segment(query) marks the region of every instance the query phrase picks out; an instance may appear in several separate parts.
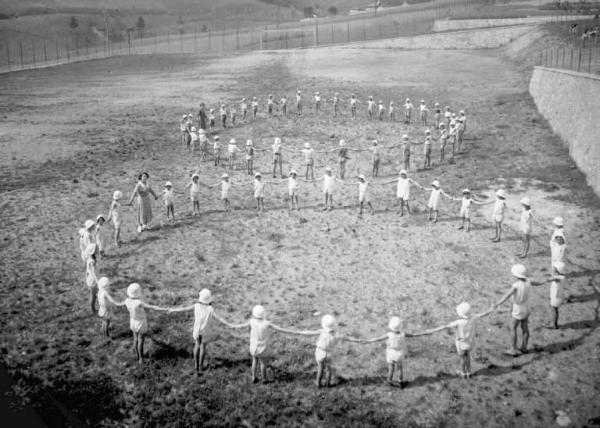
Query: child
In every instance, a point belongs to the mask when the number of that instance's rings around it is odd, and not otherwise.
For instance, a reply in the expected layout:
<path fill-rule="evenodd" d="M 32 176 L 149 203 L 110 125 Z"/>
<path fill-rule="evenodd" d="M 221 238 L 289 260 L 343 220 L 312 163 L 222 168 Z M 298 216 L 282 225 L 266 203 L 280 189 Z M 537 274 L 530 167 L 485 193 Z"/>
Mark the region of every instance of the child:
<path fill-rule="evenodd" d="M 455 154 L 455 148 L 457 137 L 457 132 L 456 123 L 452 121 L 451 121 L 449 126 L 448 139 L 451 145 L 452 149 L 452 159 L 454 158 Z"/>
<path fill-rule="evenodd" d="M 554 269 L 550 290 L 550 304 L 553 314 L 553 325 L 554 329 L 558 329 L 559 309 L 564 300 L 564 283 L 566 271 L 566 266 L 564 262 L 560 261 L 554 263 Z"/>
<path fill-rule="evenodd" d="M 363 211 L 363 206 L 365 202 L 370 210 L 370 214 L 372 215 L 374 214 L 374 210 L 369 198 L 368 191 L 368 187 L 369 183 L 366 180 L 365 176 L 361 173 L 358 177 L 359 181 L 358 183 L 359 193 L 359 200 L 360 208 L 359 215 L 362 215 Z"/>
<path fill-rule="evenodd" d="M 373 119 L 373 115 L 374 105 L 375 103 L 372 96 L 370 96 L 368 101 L 367 104 L 367 108 L 369 119 L 371 120 Z"/>
<path fill-rule="evenodd" d="M 254 150 L 253 141 L 249 138 L 246 143 L 245 156 L 246 163 L 247 169 L 247 174 L 252 176 L 253 172 L 253 164 Z"/>
<path fill-rule="evenodd" d="M 339 93 L 337 92 L 335 92 L 335 93 L 331 101 L 332 101 L 333 105 L 333 115 L 335 118 L 338 114 L 339 108 L 339 103 L 344 101 L 339 97 Z"/>
<path fill-rule="evenodd" d="M 208 144 L 209 142 L 204 129 L 200 129 L 198 132 L 198 136 L 200 149 L 200 160 L 203 161 L 207 155 L 208 153 Z"/>
<path fill-rule="evenodd" d="M 304 157 L 306 172 L 305 174 L 306 180 L 309 180 L 309 170 L 311 175 L 311 179 L 314 180 L 314 161 L 315 163 L 314 155 L 315 151 L 311 146 L 309 142 L 304 144 L 304 148 L 302 151 Z"/>
<path fill-rule="evenodd" d="M 239 148 L 237 147 L 237 143 L 235 138 L 231 138 L 229 142 L 228 147 L 228 167 L 230 171 L 234 169 L 235 169 L 235 165 L 236 155 L 239 151 Z"/>
<path fill-rule="evenodd" d="M 251 104 L 253 116 L 253 118 L 256 118 L 259 104 L 257 98 L 258 97 L 253 97 Z"/>
<path fill-rule="evenodd" d="M 188 147 L 188 151 L 190 151 L 194 154 L 198 151 L 199 147 L 199 136 L 198 136 L 196 127 L 192 127 L 190 132 L 191 142 L 190 147 Z"/>
<path fill-rule="evenodd" d="M 174 219 L 174 193 L 172 189 L 172 184 L 169 180 L 165 184 L 165 188 L 163 191 L 163 198 L 165 203 L 167 220 L 169 220 L 170 215 L 173 221 Z"/>
<path fill-rule="evenodd" d="M 372 144 L 372 146 L 368 149 L 371 151 L 372 155 L 372 172 L 371 176 L 373 177 L 377 177 L 378 176 L 380 160 L 380 148 L 378 145 L 378 141 L 373 139 Z"/>
<path fill-rule="evenodd" d="M 226 128 L 227 112 L 225 104 L 222 104 L 220 110 L 219 109 L 219 113 L 221 120 L 222 128 L 224 129 Z"/>
<path fill-rule="evenodd" d="M 290 172 L 290 175 L 288 179 L 288 191 L 290 199 L 290 211 L 294 210 L 294 203 L 295 201 L 296 210 L 299 210 L 298 197 L 299 187 L 298 182 L 297 173 L 293 168 Z M 308 180 L 303 180 L 306 181 Z"/>
<path fill-rule="evenodd" d="M 441 122 L 439 125 L 440 133 L 439 142 L 440 140 L 440 163 L 444 162 L 445 158 L 445 150 L 447 142 L 448 136 L 445 123 Z"/>
<path fill-rule="evenodd" d="M 389 385 L 395 385 L 393 379 L 395 370 L 399 369 L 400 386 L 404 387 L 406 384 L 403 379 L 403 360 L 407 353 L 405 338 L 416 336 L 402 331 L 402 320 L 398 317 L 395 316 L 390 319 L 388 326 L 389 330 L 385 335 L 364 341 L 364 343 L 371 343 L 383 341 L 386 341 L 386 360 L 388 367 L 388 375 L 386 380 Z"/>
<path fill-rule="evenodd" d="M 97 277 L 96 273 L 97 255 L 97 245 L 94 243 L 90 243 L 87 247 L 85 251 L 86 261 L 86 284 L 90 293 L 89 296 L 89 302 L 91 309 L 92 313 L 96 313 L 95 307 L 97 292 Z"/>
<path fill-rule="evenodd" d="M 438 123 L 440 123 L 441 115 L 441 108 L 439 103 L 437 101 L 434 106 L 435 121 L 436 125 Z"/>
<path fill-rule="evenodd" d="M 279 167 L 280 177 L 283 178 L 282 169 L 282 146 L 281 148 L 282 143 L 281 138 L 275 136 L 273 145 L 271 146 L 272 150 L 273 158 L 273 177 L 276 178 L 276 171 L 278 165 Z"/>
<path fill-rule="evenodd" d="M 380 100 L 378 106 L 378 116 L 380 121 L 382 121 L 384 120 L 385 112 L 385 107 L 382 100 Z"/>
<path fill-rule="evenodd" d="M 209 128 L 212 134 L 214 132 L 215 122 L 215 120 L 214 109 L 210 109 L 209 112 Z"/>
<path fill-rule="evenodd" d="M 425 132 L 424 151 L 424 168 L 427 168 L 431 167 L 431 160 L 432 142 L 431 131 L 427 128 Z"/>
<path fill-rule="evenodd" d="M 285 95 L 281 98 L 280 102 L 282 114 L 283 116 L 287 116 L 287 96 Z"/>
<path fill-rule="evenodd" d="M 321 96 L 319 91 L 315 92 L 314 100 L 315 106 L 315 114 L 319 114 L 321 111 Z"/>
<path fill-rule="evenodd" d="M 232 325 L 232 328 L 241 328 L 250 327 L 250 344 L 249 349 L 252 359 L 251 374 L 253 383 L 258 383 L 257 369 L 259 366 L 262 383 L 267 383 L 267 364 L 271 356 L 267 348 L 269 343 L 271 329 L 280 332 L 294 334 L 298 334 L 299 332 L 283 328 L 276 325 L 266 319 L 266 312 L 263 306 L 257 305 L 252 308 L 252 316 L 247 322 L 236 325 Z"/>
<path fill-rule="evenodd" d="M 356 99 L 355 94 L 351 94 L 350 103 L 351 117 L 354 119 L 356 119 L 356 113 L 357 103 L 360 102 Z"/>
<path fill-rule="evenodd" d="M 192 305 L 188 306 L 168 309 L 168 313 L 181 312 L 193 310 L 194 312 L 193 336 L 194 342 L 194 349 L 193 353 L 194 359 L 194 365 L 196 373 L 207 368 L 204 364 L 206 356 L 206 345 L 215 339 L 215 320 L 231 328 L 234 326 L 221 318 L 216 314 L 212 305 L 213 300 L 211 291 L 205 288 L 200 291 L 198 301 Z"/>
<path fill-rule="evenodd" d="M 424 126 L 427 126 L 427 122 L 429 109 L 427 107 L 425 103 L 425 100 L 421 100 L 419 108 L 421 124 Z"/>
<path fill-rule="evenodd" d="M 407 97 L 404 105 L 405 115 L 405 123 L 409 124 L 411 123 L 412 111 L 414 110 L 414 106 L 408 97 Z"/>
<path fill-rule="evenodd" d="M 180 128 L 182 145 L 185 147 L 187 146 L 187 136 L 188 138 L 187 129 L 187 114 L 183 114 L 182 118 L 180 122 Z"/>
<path fill-rule="evenodd" d="M 271 116 L 272 116 L 273 112 L 274 102 L 272 93 L 271 95 L 270 93 L 267 101 L 267 105 L 268 115 Z"/>
<path fill-rule="evenodd" d="M 297 90 L 296 97 L 296 104 L 297 112 L 298 116 L 302 115 L 302 98 L 301 91 L 299 90 Z"/>
<path fill-rule="evenodd" d="M 117 306 L 126 306 L 127 309 L 130 315 L 130 328 L 133 334 L 133 346 L 139 363 L 143 364 L 143 349 L 145 336 L 148 331 L 148 326 L 147 317 L 144 309 L 147 308 L 159 311 L 167 311 L 167 309 L 146 303 L 142 301 L 142 287 L 137 283 L 131 283 L 127 289 L 127 298 L 122 302 L 111 302 Z"/>
<path fill-rule="evenodd" d="M 446 122 L 446 126 L 448 130 L 449 127 L 451 118 L 451 111 L 449 106 L 446 106 L 444 110 L 444 118 Z"/>
<path fill-rule="evenodd" d="M 318 367 L 316 379 L 316 386 L 319 387 L 325 386 L 330 387 L 333 374 L 333 352 L 337 344 L 341 341 L 362 342 L 359 339 L 343 335 L 336 331 L 336 322 L 334 317 L 328 314 L 323 316 L 321 323 L 322 328 L 319 330 L 297 332 L 296 334 L 308 336 L 319 336 L 317 340 L 315 352 L 315 357 Z M 322 386 L 322 382 L 325 372 L 327 372 L 326 383 Z"/>
<path fill-rule="evenodd" d="M 219 136 L 215 136 L 214 138 L 213 149 L 214 162 L 214 166 L 220 166 L 221 164 L 221 155 L 222 147 Z"/>
<path fill-rule="evenodd" d="M 190 187 L 190 198 L 192 203 L 193 209 L 193 217 L 200 214 L 199 204 L 200 198 L 200 190 L 199 175 L 195 173 L 192 176 L 192 180 L 185 186 L 184 190 Z"/>
<path fill-rule="evenodd" d="M 114 241 L 116 246 L 120 247 L 121 242 L 120 240 L 120 236 L 122 221 L 120 210 L 121 205 L 119 201 L 122 199 L 123 195 L 121 191 L 118 190 L 113 193 L 113 199 L 110 206 L 109 212 L 107 216 L 107 221 L 112 220 L 115 231 L 114 236 Z"/>
<path fill-rule="evenodd" d="M 108 277 L 103 277 L 98 280 L 97 284 L 98 288 L 97 296 L 98 306 L 98 315 L 102 321 L 101 331 L 103 335 L 107 338 L 109 337 L 109 329 L 112 316 L 112 305 L 117 303 L 112 298 L 109 293 L 109 285 L 110 283 Z"/>
<path fill-rule="evenodd" d="M 97 223 L 92 220 L 85 220 L 84 227 L 79 229 L 78 234 L 79 232 L 79 241 L 80 251 L 81 257 L 84 262 L 87 260 L 86 250 L 89 245 L 95 242 L 95 239 L 93 235 L 93 231 Z"/>
<path fill-rule="evenodd" d="M 234 105 L 230 108 L 231 122 L 232 126 L 235 126 L 236 120 L 237 112 Z"/>
<path fill-rule="evenodd" d="M 496 309 L 507 300 L 512 297 L 513 302 L 513 306 L 511 318 L 512 322 L 511 328 L 512 336 L 512 345 L 510 349 L 504 353 L 508 355 L 515 357 L 521 353 L 527 353 L 527 345 L 529 337 L 528 320 L 530 313 L 528 301 L 531 293 L 531 285 L 527 275 L 527 270 L 525 266 L 520 264 L 512 265 L 511 273 L 518 280 L 512 284 L 511 289 L 494 305 L 494 309 Z M 522 335 L 522 343 L 519 351 L 517 347 L 517 329 L 521 325 Z"/>
<path fill-rule="evenodd" d="M 335 181 L 342 183 L 344 182 L 338 179 L 333 176 L 332 171 L 330 167 L 325 167 L 325 174 L 316 180 L 323 180 L 323 192 L 325 199 L 325 206 L 323 211 L 332 210 L 333 208 L 333 195 L 335 187 Z"/>
<path fill-rule="evenodd" d="M 467 119 L 463 110 L 462 109 L 459 113 L 459 117 L 457 121 L 457 135 L 458 147 L 458 151 L 460 154 L 462 145 L 464 133 L 466 132 L 467 123 Z"/>
<path fill-rule="evenodd" d="M 466 232 L 470 232 L 471 220 L 470 216 L 471 210 L 471 205 L 473 204 L 484 205 L 492 202 L 480 202 L 473 199 L 470 190 L 466 187 L 462 192 L 462 199 L 453 198 L 453 200 L 461 202 L 461 206 L 460 210 L 459 215 L 461 219 L 461 223 L 457 230 L 463 230 L 466 222 L 467 225 L 466 228 Z"/>
<path fill-rule="evenodd" d="M 246 98 L 242 98 L 240 105 L 240 108 L 242 116 L 242 120 L 245 121 L 247 114 L 248 105 L 247 102 Z"/>
<path fill-rule="evenodd" d="M 432 188 L 422 188 L 427 191 L 431 191 L 430 197 L 428 203 L 428 221 L 432 221 L 435 224 L 438 220 L 439 210 L 440 196 L 443 195 L 451 199 L 451 197 L 444 192 L 440 187 L 440 183 L 437 179 L 432 182 Z"/>
<path fill-rule="evenodd" d="M 551 272 L 553 271 L 555 264 L 560 263 L 564 263 L 566 260 L 566 245 L 563 234 L 559 232 L 554 235 L 554 239 L 550 242 L 551 256 Z"/>
<path fill-rule="evenodd" d="M 229 175 L 225 173 L 225 174 L 222 175 L 222 180 L 220 184 L 221 188 L 221 200 L 222 200 L 224 204 L 224 208 L 225 212 L 227 212 L 231 211 L 230 203 L 229 198 L 229 192 L 231 188 L 231 183 L 229 180 Z"/>
<path fill-rule="evenodd" d="M 564 219 L 561 217 L 555 217 L 552 222 L 555 228 L 552 234 L 550 242 L 551 243 L 558 234 L 562 235 L 563 240 L 567 241 L 566 240 L 564 234 Z"/>
<path fill-rule="evenodd" d="M 504 189 L 500 189 L 496 191 L 496 200 L 494 206 L 492 217 L 494 222 L 495 231 L 495 235 L 491 242 L 500 242 L 501 238 L 502 227 L 502 223 L 504 219 L 504 214 L 506 209 L 505 194 Z"/>
<path fill-rule="evenodd" d="M 389 117 L 390 121 L 395 121 L 395 111 L 394 102 L 392 101 L 390 101 L 389 106 L 389 111 L 388 109 Z"/>
<path fill-rule="evenodd" d="M 398 179 L 382 183 L 383 184 L 391 184 L 397 181 L 397 198 L 400 204 L 400 216 L 404 216 L 404 207 L 406 204 L 407 211 L 410 216 L 410 208 L 408 203 L 410 196 L 410 186 L 411 182 L 414 183 L 408 176 L 408 171 L 404 169 L 400 171 Z"/>
<path fill-rule="evenodd" d="M 344 179 L 346 167 L 347 160 L 349 159 L 348 153 L 348 149 L 347 149 L 345 140 L 341 139 L 339 143 L 338 156 L 338 160 L 340 175 L 340 179 Z"/>
<path fill-rule="evenodd" d="M 455 343 L 457 352 L 461 358 L 462 364 L 462 369 L 459 373 L 462 378 L 469 378 L 472 376 L 471 371 L 471 360 L 470 355 L 474 348 L 474 344 L 476 333 L 477 320 L 490 314 L 495 309 L 491 309 L 483 313 L 475 315 L 471 315 L 471 306 L 466 302 L 462 302 L 456 307 L 456 311 L 460 319 L 443 326 L 438 327 L 414 336 L 431 334 L 440 331 L 451 328 L 455 328 Z"/>
<path fill-rule="evenodd" d="M 410 168 L 410 157 L 411 145 L 408 136 L 406 134 L 402 136 L 402 153 L 404 169 L 408 171 Z"/>
<path fill-rule="evenodd" d="M 532 223 L 533 219 L 530 200 L 528 197 L 524 197 L 521 199 L 522 211 L 520 221 L 520 227 L 522 235 L 523 247 L 522 253 L 517 257 L 521 258 L 525 258 L 527 256 L 530 246 L 530 242 L 532 230 Z"/>
<path fill-rule="evenodd" d="M 267 182 L 263 181 L 260 172 L 256 172 L 254 176 L 255 177 L 254 182 L 254 196 L 256 200 L 257 204 L 256 210 L 257 212 L 264 211 L 264 198 L 266 183 Z"/>
<path fill-rule="evenodd" d="M 104 247 L 105 249 L 104 242 L 104 238 L 101 233 L 102 227 L 105 223 L 105 217 L 101 214 L 96 217 L 96 224 L 94 234 L 99 254 L 103 257 L 105 256 Z"/>

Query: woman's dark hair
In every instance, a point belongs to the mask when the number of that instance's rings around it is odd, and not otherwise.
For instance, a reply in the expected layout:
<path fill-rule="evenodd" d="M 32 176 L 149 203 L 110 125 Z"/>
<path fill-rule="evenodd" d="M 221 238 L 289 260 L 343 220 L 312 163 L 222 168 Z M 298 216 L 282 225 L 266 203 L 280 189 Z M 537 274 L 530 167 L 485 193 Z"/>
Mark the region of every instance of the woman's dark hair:
<path fill-rule="evenodd" d="M 138 176 L 138 180 L 141 180 L 144 174 L 145 176 L 146 174 L 147 178 L 149 178 L 149 174 L 147 172 L 143 172 Z"/>

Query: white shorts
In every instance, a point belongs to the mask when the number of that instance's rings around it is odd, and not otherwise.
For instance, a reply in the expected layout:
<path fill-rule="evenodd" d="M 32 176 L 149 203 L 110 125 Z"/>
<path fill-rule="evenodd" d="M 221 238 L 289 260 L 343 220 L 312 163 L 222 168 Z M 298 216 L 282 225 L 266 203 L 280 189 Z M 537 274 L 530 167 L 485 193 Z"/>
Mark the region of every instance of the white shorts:
<path fill-rule="evenodd" d="M 147 320 L 140 321 L 134 320 L 130 320 L 130 329 L 135 333 L 141 333 L 143 334 L 147 332 L 148 328 Z"/>
<path fill-rule="evenodd" d="M 513 304 L 512 317 L 517 320 L 524 320 L 528 318 L 530 314 L 530 310 L 529 310 L 528 306 L 524 305 Z"/>
<path fill-rule="evenodd" d="M 494 217 L 494 221 L 497 222 L 503 222 L 504 216 L 502 215 L 497 215 L 495 216 Z"/>
<path fill-rule="evenodd" d="M 401 350 L 399 350 L 388 348 L 386 350 L 386 360 L 387 364 L 397 363 L 402 361 L 404 357 L 404 352 Z"/>
<path fill-rule="evenodd" d="M 326 360 L 330 360 L 332 356 L 331 353 L 329 353 L 322 349 L 321 348 L 317 347 L 315 351 L 315 358 L 318 363 L 320 363 Z"/>
<path fill-rule="evenodd" d="M 460 217 L 463 218 L 470 219 L 470 209 L 468 208 L 461 208 L 460 213 Z"/>

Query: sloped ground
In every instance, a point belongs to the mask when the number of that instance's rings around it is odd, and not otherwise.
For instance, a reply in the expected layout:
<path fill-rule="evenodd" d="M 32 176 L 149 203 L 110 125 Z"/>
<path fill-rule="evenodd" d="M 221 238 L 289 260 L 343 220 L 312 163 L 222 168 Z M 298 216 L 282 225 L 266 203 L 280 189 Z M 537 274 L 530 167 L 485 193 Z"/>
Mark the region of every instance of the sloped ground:
<path fill-rule="evenodd" d="M 14 378 L 12 403 L 29 402 L 53 426 L 79 420 L 91 425 L 117 426 L 202 425 L 213 426 L 552 426 L 555 410 L 565 410 L 578 426 L 600 415 L 599 399 L 599 204 L 565 150 L 535 110 L 524 79 L 493 51 L 361 51 L 359 58 L 352 50 L 334 48 L 277 54 L 270 53 L 221 58 L 160 56 L 119 58 L 9 75 L 0 81 L 3 124 L 2 158 L 13 160 L 0 164 L 3 221 L 0 275 L 2 360 Z M 300 87 L 307 96 L 317 89 L 328 95 L 335 91 L 400 103 L 406 96 L 466 109 L 470 120 L 465 152 L 455 162 L 421 171 L 421 148 L 415 148 L 411 178 L 424 185 L 439 177 L 446 191 L 456 196 L 466 185 L 484 200 L 500 185 L 509 191 L 508 229 L 501 244 L 490 243 L 489 206 L 476 210 L 471 234 L 457 232 L 458 203 L 445 201 L 439 224 L 427 223 L 423 212 L 427 195 L 413 187 L 413 216 L 400 218 L 394 208 L 394 187 L 378 183 L 395 178 L 399 167 L 399 151 L 386 151 L 381 178 L 371 184 L 376 215 L 357 216 L 355 184 L 342 187 L 333 212 L 321 213 L 321 188 L 303 182 L 300 212 L 288 215 L 285 184 L 268 189 L 266 213 L 255 215 L 248 176 L 234 170 L 233 213 L 222 214 L 217 191 L 205 190 L 201 217 L 190 217 L 187 196 L 176 196 L 177 222 L 166 223 L 160 202 L 156 202 L 156 230 L 136 235 L 133 209 L 124 207 L 126 244 L 119 249 L 109 246 L 108 257 L 99 263 L 99 273 L 111 277 L 113 294 L 120 300 L 129 282 L 142 282 L 148 302 L 168 306 L 191 303 L 202 286 L 213 289 L 216 310 L 229 320 L 247 319 L 253 304 L 265 303 L 275 323 L 305 329 L 317 328 L 321 314 L 334 312 L 343 331 L 363 337 L 382 335 L 391 314 L 402 315 L 407 331 L 417 331 L 454 320 L 454 306 L 465 298 L 481 311 L 498 299 L 511 283 L 509 271 L 520 246 L 516 232 L 519 197 L 530 194 L 538 221 L 547 226 L 554 215 L 565 215 L 572 265 L 567 289 L 573 299 L 560 310 L 563 327 L 557 331 L 542 328 L 548 317 L 548 286 L 534 289 L 531 345 L 533 353 L 514 359 L 501 355 L 508 345 L 509 305 L 481 323 L 473 367 L 477 375 L 469 381 L 456 378 L 457 361 L 452 336 L 445 334 L 410 340 L 405 368 L 409 386 L 403 390 L 384 386 L 384 345 L 341 345 L 337 364 L 342 383 L 329 390 L 314 388 L 313 339 L 274 336 L 274 383 L 256 386 L 249 383 L 248 334 L 224 332 L 210 348 L 210 370 L 197 379 L 192 372 L 191 316 L 149 313 L 152 338 L 147 341 L 148 362 L 142 368 L 135 364 L 125 311 L 117 311 L 111 342 L 100 338 L 99 321 L 88 314 L 83 266 L 77 253 L 76 230 L 85 219 L 107 211 L 113 190 L 131 191 L 139 171 L 147 170 L 157 191 L 168 178 L 179 192 L 199 165 L 202 182 L 215 183 L 223 170 L 187 154 L 179 145 L 177 119 L 199 101 L 236 103 L 242 96 L 291 95 Z M 312 141 L 318 150 L 335 149 L 338 138 L 346 138 L 352 148 L 366 148 L 373 137 L 390 146 L 404 133 L 420 139 L 424 128 L 387 122 L 367 122 L 362 103 L 360 118 L 316 116 L 310 107 L 302 118 L 259 118 L 221 132 L 221 140 L 253 138 L 259 147 L 267 147 L 273 136 L 283 136 L 285 147 L 301 148 L 303 141 Z M 536 280 L 547 276 L 549 232 L 537 223 L 531 256 L 526 262 Z M 368 170 L 368 153 L 354 151 L 348 167 L 349 178 Z M 299 154 L 285 153 L 285 171 L 302 166 Z M 322 154 L 317 161 L 317 173 L 336 160 L 334 154 Z M 262 154 L 256 164 L 264 174 L 269 172 L 269 156 Z M 60 151 L 46 149 L 59 141 Z"/>

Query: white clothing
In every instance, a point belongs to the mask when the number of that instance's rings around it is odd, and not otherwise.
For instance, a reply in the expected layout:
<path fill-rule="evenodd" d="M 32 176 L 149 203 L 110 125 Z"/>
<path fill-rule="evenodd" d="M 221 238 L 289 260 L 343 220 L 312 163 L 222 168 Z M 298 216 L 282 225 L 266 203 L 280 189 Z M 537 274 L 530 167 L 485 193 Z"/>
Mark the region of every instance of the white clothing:
<path fill-rule="evenodd" d="M 314 149 L 310 148 L 311 149 L 303 149 L 302 152 L 304 154 L 305 164 L 308 165 L 313 165 L 314 163 Z"/>
<path fill-rule="evenodd" d="M 213 306 L 199 303 L 194 303 L 194 314 L 193 337 L 195 341 L 202 337 L 202 342 L 204 343 L 214 338 L 214 319 L 215 315 Z"/>
<path fill-rule="evenodd" d="M 442 191 L 441 189 L 432 189 L 431 192 L 428 204 L 428 208 L 434 210 L 438 210 L 439 208 L 440 198 Z"/>
<path fill-rule="evenodd" d="M 555 279 L 551 282 L 550 293 L 550 302 L 551 306 L 558 308 L 562 304 L 564 300 L 563 283 L 564 280 L 560 279 Z"/>
<path fill-rule="evenodd" d="M 334 189 L 335 185 L 335 177 L 331 175 L 331 176 L 326 174 L 323 178 L 323 193 L 326 194 L 333 194 Z"/>
<path fill-rule="evenodd" d="M 388 364 L 397 363 L 401 361 L 406 356 L 407 350 L 406 351 L 405 334 L 402 332 L 395 332 L 391 331 L 387 333 L 386 348 L 386 361 Z"/>
<path fill-rule="evenodd" d="M 373 111 L 374 104 L 375 104 L 373 100 L 369 100 L 368 103 L 368 111 L 371 112 Z"/>
<path fill-rule="evenodd" d="M 505 201 L 500 199 L 496 199 L 493 210 L 493 216 L 492 214 L 493 221 L 500 222 L 504 221 L 504 214 L 506 206 L 506 202 Z"/>
<path fill-rule="evenodd" d="M 315 357 L 317 362 L 322 362 L 327 359 L 331 359 L 334 348 L 341 339 L 334 331 L 325 330 L 321 330 L 321 331 L 316 344 Z"/>
<path fill-rule="evenodd" d="M 259 180 L 255 179 L 254 182 L 254 197 L 257 198 L 261 197 L 262 198 L 264 197 L 265 191 L 266 182 Z"/>
<path fill-rule="evenodd" d="M 518 281 L 512 284 L 512 289 L 516 291 L 512 296 L 513 306 L 512 317 L 518 320 L 523 320 L 528 318 L 530 312 L 528 304 L 528 300 L 531 293 L 531 285 L 528 279 L 525 281 Z"/>
<path fill-rule="evenodd" d="M 192 182 L 191 185 L 190 189 L 190 193 L 191 201 L 196 202 L 200 201 L 200 185 L 201 184 Z"/>
<path fill-rule="evenodd" d="M 295 196 L 299 188 L 298 180 L 290 176 L 288 179 L 288 186 L 289 196 Z"/>
<path fill-rule="evenodd" d="M 92 234 L 89 230 L 82 228 L 79 231 L 80 241 L 80 245 L 81 257 L 83 261 L 86 261 L 87 257 L 85 252 L 86 252 L 87 247 L 91 244 L 95 242 L 94 241 Z"/>
<path fill-rule="evenodd" d="M 231 188 L 231 182 L 227 181 L 222 181 L 221 184 L 221 199 L 228 199 L 229 197 L 229 191 Z"/>
<path fill-rule="evenodd" d="M 555 263 L 560 262 L 565 262 L 566 244 L 561 245 L 557 242 L 553 240 L 550 245 L 551 253 L 551 259 L 552 265 L 553 267 Z"/>
<path fill-rule="evenodd" d="M 86 264 L 86 283 L 87 287 L 92 288 L 96 287 L 97 285 L 97 279 L 95 271 L 95 265 L 96 263 L 91 257 L 87 259 Z"/>
<path fill-rule="evenodd" d="M 94 238 L 95 236 L 95 241 L 97 245 L 98 251 L 102 252 L 104 249 L 104 238 L 101 233 L 102 227 L 98 224 L 97 223 Z"/>
<path fill-rule="evenodd" d="M 397 190 L 397 198 L 401 199 L 404 201 L 408 201 L 410 197 L 410 181 L 408 177 L 406 178 L 399 177 L 398 179 Z"/>
<path fill-rule="evenodd" d="M 470 219 L 470 216 L 471 206 L 473 202 L 470 198 L 463 197 L 461 201 L 461 205 L 460 214 L 459 214 L 461 218 Z"/>
<path fill-rule="evenodd" d="M 562 228 L 555 228 L 555 229 L 552 234 L 550 242 L 552 243 L 555 239 L 557 235 L 561 235 L 566 245 L 566 239 L 564 233 L 564 228 L 560 227 Z"/>
<path fill-rule="evenodd" d="M 165 204 L 165 206 L 169 206 L 173 205 L 174 199 L 174 194 L 173 190 L 164 189 L 163 192 L 163 197 Z"/>
<path fill-rule="evenodd" d="M 359 202 L 370 202 L 370 199 L 368 193 L 368 184 L 370 184 L 366 181 L 362 182 L 359 182 Z"/>
<path fill-rule="evenodd" d="M 250 343 L 249 350 L 251 355 L 255 357 L 259 357 L 265 354 L 270 336 L 270 329 L 271 325 L 270 321 L 262 319 L 258 319 L 252 318 L 250 321 Z"/>
<path fill-rule="evenodd" d="M 532 215 L 532 211 L 523 209 L 522 214 L 521 212 L 520 226 L 521 232 L 528 235 L 532 233 L 532 222 L 533 218 Z"/>
<path fill-rule="evenodd" d="M 117 201 L 112 200 L 114 201 L 111 204 L 111 218 L 113 222 L 115 228 L 120 228 L 122 224 L 122 219 L 120 214 L 120 210 L 121 204 Z"/>
<path fill-rule="evenodd" d="M 478 317 L 474 316 L 469 319 L 460 319 L 453 322 L 449 325 L 456 329 L 455 339 L 455 343 L 456 347 L 458 353 L 461 354 L 465 351 L 470 351 L 474 346 L 474 342 L 476 331 L 476 321 Z"/>
<path fill-rule="evenodd" d="M 98 315 L 102 318 L 107 319 L 111 318 L 112 314 L 112 303 L 108 300 L 107 296 L 108 292 L 103 289 L 99 289 L 97 294 L 98 308 Z"/>
<path fill-rule="evenodd" d="M 125 303 L 130 315 L 130 329 L 135 333 L 146 333 L 148 329 L 147 319 L 144 307 L 142 301 L 138 299 L 126 298 Z"/>

